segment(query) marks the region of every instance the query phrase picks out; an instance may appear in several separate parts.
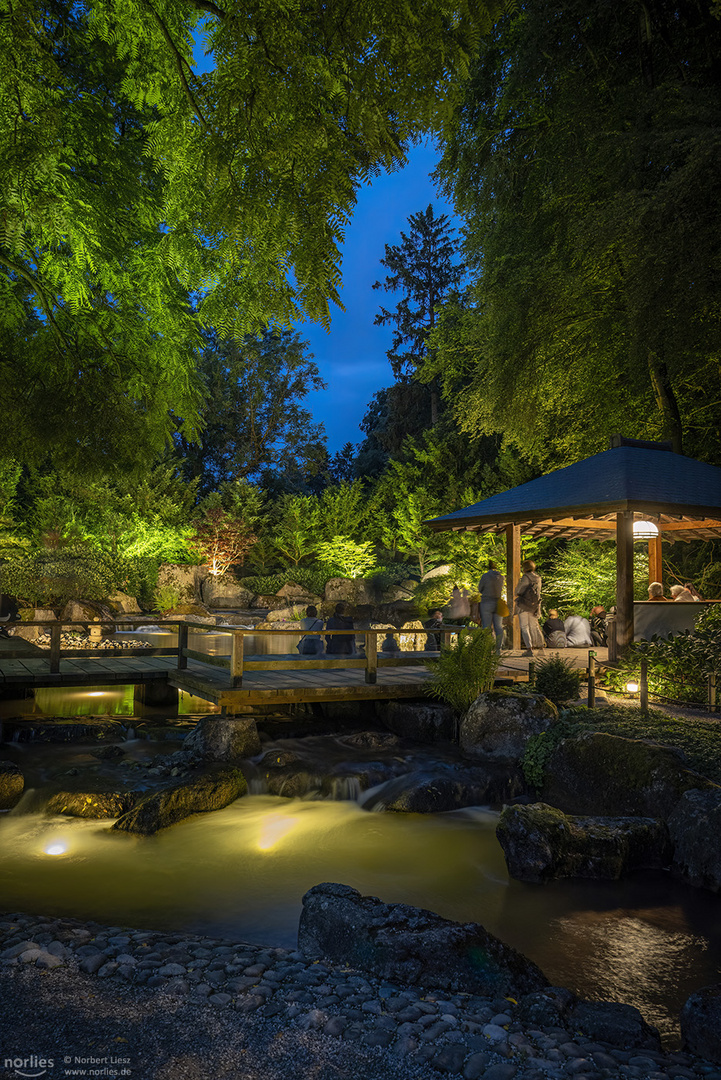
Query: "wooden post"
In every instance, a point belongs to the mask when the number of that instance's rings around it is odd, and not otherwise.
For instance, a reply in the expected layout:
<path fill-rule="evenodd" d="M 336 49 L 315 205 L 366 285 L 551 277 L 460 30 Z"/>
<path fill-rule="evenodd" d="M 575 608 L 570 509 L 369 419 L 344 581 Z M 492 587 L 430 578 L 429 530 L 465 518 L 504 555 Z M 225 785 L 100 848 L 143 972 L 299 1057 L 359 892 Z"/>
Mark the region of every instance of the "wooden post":
<path fill-rule="evenodd" d="M 648 662 L 646 658 L 642 658 L 640 666 L 640 681 L 639 685 L 640 697 L 640 705 L 641 713 L 644 717 L 648 715 Z"/>
<path fill-rule="evenodd" d="M 716 676 L 715 671 L 708 674 L 708 703 L 710 711 L 715 712 L 717 708 L 717 699 Z"/>
<path fill-rule="evenodd" d="M 244 630 L 233 629 L 232 634 L 230 670 L 230 679 L 232 687 L 241 687 L 243 679 L 244 649 Z"/>
<path fill-rule="evenodd" d="M 588 683 L 587 706 L 590 710 L 595 707 L 595 690 L 596 668 L 596 653 L 593 649 L 588 651 Z"/>
<path fill-rule="evenodd" d="M 633 512 L 623 511 L 616 514 L 616 564 L 617 570 L 616 593 L 616 641 L 618 653 L 621 656 L 633 641 L 634 637 L 633 594 Z"/>
<path fill-rule="evenodd" d="M 365 645 L 366 657 L 365 680 L 366 684 L 375 684 L 377 681 L 377 632 L 369 630 L 365 632 Z"/>
<path fill-rule="evenodd" d="M 662 582 L 663 578 L 662 561 L 662 539 L 660 531 L 658 536 L 649 540 L 648 545 L 648 567 L 649 585 L 653 582 Z"/>
<path fill-rule="evenodd" d="M 188 646 L 188 625 L 184 622 L 178 622 L 178 662 L 177 666 L 179 670 L 187 669 L 188 663 L 188 658 L 184 653 Z"/>
<path fill-rule="evenodd" d="M 61 637 L 62 625 L 59 621 L 50 626 L 50 674 L 59 673 L 60 669 Z"/>
<path fill-rule="evenodd" d="M 617 659 L 616 628 L 616 618 L 613 616 L 607 616 L 607 633 L 608 661 L 614 663 Z"/>
<path fill-rule="evenodd" d="M 510 616 L 511 632 L 510 636 L 512 649 L 517 650 L 521 648 L 521 638 L 520 625 L 514 611 L 514 596 L 515 588 L 521 576 L 520 525 L 508 524 L 506 528 L 506 595 Z"/>

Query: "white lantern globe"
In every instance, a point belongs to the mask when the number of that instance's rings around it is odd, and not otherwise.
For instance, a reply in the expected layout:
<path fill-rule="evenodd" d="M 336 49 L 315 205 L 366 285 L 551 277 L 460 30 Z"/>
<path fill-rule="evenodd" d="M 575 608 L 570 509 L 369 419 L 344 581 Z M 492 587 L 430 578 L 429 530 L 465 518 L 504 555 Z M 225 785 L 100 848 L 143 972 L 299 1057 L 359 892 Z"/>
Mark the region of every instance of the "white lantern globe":
<path fill-rule="evenodd" d="M 658 526 L 653 522 L 646 520 L 633 521 L 633 536 L 634 540 L 651 540 L 657 538 L 659 534 Z"/>

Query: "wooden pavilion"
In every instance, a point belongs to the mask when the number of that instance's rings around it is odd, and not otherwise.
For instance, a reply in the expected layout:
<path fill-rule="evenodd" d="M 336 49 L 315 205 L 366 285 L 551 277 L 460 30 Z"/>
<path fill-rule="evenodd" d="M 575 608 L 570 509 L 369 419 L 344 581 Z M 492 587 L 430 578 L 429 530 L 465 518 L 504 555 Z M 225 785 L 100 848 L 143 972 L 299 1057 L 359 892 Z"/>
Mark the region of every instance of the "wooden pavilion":
<path fill-rule="evenodd" d="M 646 537 L 649 547 L 649 581 L 662 581 L 662 543 L 721 537 L 721 469 L 673 452 L 670 443 L 643 442 L 613 435 L 610 449 L 460 510 L 424 522 L 433 531 L 451 530 L 505 534 L 507 547 L 507 601 L 513 616 L 513 592 L 521 575 L 520 534 L 566 538 L 591 538 L 616 542 L 617 557 L 616 612 L 616 642 L 620 651 L 629 645 L 634 639 L 633 585 L 633 541 Z M 517 621 L 513 621 L 513 646 L 520 647 L 520 633 Z M 648 539 L 649 527 L 637 532 L 642 521 L 656 527 L 658 534 Z"/>

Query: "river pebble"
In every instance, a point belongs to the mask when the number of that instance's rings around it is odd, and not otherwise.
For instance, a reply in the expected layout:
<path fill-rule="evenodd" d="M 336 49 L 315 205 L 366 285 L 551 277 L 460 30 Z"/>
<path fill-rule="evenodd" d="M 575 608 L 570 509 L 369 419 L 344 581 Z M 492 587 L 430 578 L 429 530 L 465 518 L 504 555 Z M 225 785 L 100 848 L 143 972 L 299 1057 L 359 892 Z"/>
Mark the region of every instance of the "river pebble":
<path fill-rule="evenodd" d="M 721 1069 L 685 1053 L 627 1050 L 590 1040 L 560 1028 L 522 1027 L 513 999 L 485 999 L 473 994 L 451 994 L 392 984 L 349 969 L 306 960 L 298 951 L 263 947 L 187 935 L 172 935 L 24 914 L 0 915 L 0 969 L 32 965 L 50 974 L 61 966 L 97 978 L 117 981 L 195 1001 L 198 1006 L 281 1020 L 286 1026 L 385 1051 L 405 1062 L 426 1063 L 440 1075 L 471 1080 L 667 1080 L 721 1080 Z"/>

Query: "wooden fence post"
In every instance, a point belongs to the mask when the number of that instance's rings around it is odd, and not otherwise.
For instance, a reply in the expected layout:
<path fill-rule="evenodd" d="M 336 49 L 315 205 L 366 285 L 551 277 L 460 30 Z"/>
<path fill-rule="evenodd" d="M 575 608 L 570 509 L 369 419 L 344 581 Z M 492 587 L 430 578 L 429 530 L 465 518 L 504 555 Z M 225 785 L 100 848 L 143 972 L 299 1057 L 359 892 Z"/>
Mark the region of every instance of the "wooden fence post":
<path fill-rule="evenodd" d="M 588 655 L 588 696 L 587 707 L 591 709 L 595 707 L 595 692 L 596 670 L 596 652 L 593 650 L 589 650 Z"/>
<path fill-rule="evenodd" d="M 709 710 L 713 712 L 717 711 L 717 699 L 716 676 L 716 672 L 715 671 L 708 673 L 708 702 Z"/>
<path fill-rule="evenodd" d="M 235 629 L 232 632 L 230 671 L 231 687 L 241 687 L 243 679 L 244 647 L 244 631 Z"/>
<path fill-rule="evenodd" d="M 366 657 L 365 680 L 366 684 L 376 684 L 377 680 L 377 631 L 369 630 L 365 632 L 365 647 Z"/>
<path fill-rule="evenodd" d="M 188 658 L 184 653 L 188 646 L 188 625 L 184 622 L 178 622 L 178 658 L 177 669 L 182 670 L 187 669 L 188 663 Z"/>
<path fill-rule="evenodd" d="M 62 625 L 59 621 L 50 626 L 50 674 L 59 673 L 60 669 L 61 637 Z"/>
<path fill-rule="evenodd" d="M 642 657 L 640 668 L 640 707 L 642 715 L 647 716 L 649 711 L 648 700 L 648 660 Z"/>

